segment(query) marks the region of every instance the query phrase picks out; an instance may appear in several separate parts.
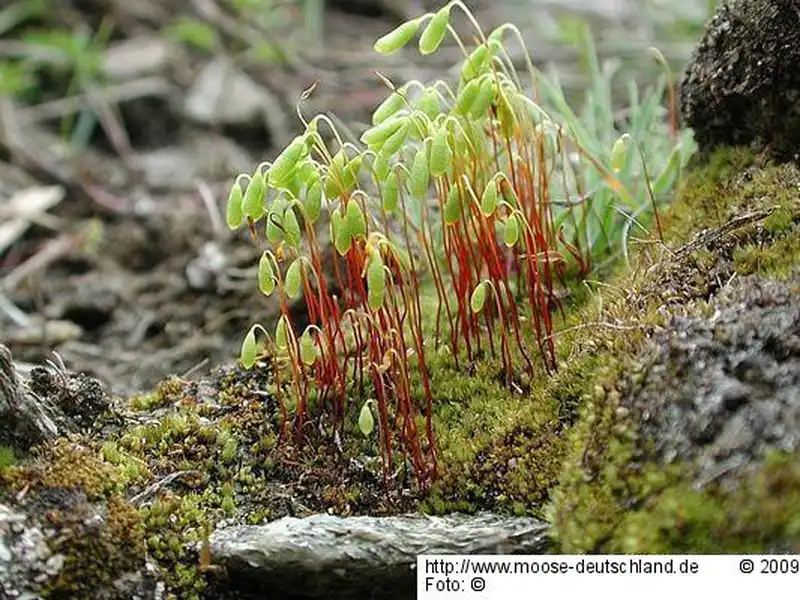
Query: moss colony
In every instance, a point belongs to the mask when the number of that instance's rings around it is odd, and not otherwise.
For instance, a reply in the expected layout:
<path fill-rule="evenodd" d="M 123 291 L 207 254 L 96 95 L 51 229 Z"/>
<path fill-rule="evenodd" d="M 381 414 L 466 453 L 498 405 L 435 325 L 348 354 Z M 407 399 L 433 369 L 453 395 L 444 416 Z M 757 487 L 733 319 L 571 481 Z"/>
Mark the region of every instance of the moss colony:
<path fill-rule="evenodd" d="M 552 523 L 555 552 L 726 552 L 800 549 L 800 466 L 789 425 L 798 382 L 798 243 L 800 170 L 790 165 L 757 168 L 747 152 L 721 149 L 706 166 L 694 167 L 664 221 L 664 239 L 631 240 L 630 265 L 568 308 L 555 337 L 561 366 L 555 377 L 535 379 L 527 389 L 508 390 L 501 363 L 477 360 L 467 373 L 454 370 L 446 352 L 430 360 L 441 477 L 431 489 L 421 493 L 399 468 L 397 478 L 384 481 L 377 440 L 357 431 L 357 414 L 346 415 L 352 430 L 337 445 L 318 423 L 311 422 L 303 446 L 278 441 L 280 413 L 268 371 L 229 370 L 201 383 L 169 379 L 150 395 L 131 399 L 125 413 L 127 425 L 101 442 L 79 437 L 60 440 L 25 463 L 1 470 L 0 502 L 12 501 L 42 531 L 51 555 L 64 555 L 43 593 L 51 597 L 95 598 L 98 590 L 142 567 L 146 556 L 155 562 L 173 597 L 201 597 L 219 575 L 202 552 L 210 528 L 228 523 L 259 523 L 284 516 L 319 512 L 384 515 L 419 508 L 429 512 L 492 510 L 549 517 Z"/>

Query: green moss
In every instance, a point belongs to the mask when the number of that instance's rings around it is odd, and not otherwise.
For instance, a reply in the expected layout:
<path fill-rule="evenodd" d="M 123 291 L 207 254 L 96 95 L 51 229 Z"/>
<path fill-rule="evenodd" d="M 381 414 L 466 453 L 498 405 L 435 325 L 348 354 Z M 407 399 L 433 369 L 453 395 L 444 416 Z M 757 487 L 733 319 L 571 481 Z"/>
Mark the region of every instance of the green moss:
<path fill-rule="evenodd" d="M 482 509 L 520 511 L 523 506 L 526 512 L 534 510 L 541 505 L 554 481 L 558 470 L 561 442 L 558 418 L 558 403 L 544 393 L 546 378 L 542 378 L 534 389 L 514 391 L 505 385 L 502 366 L 496 361 L 487 359 L 475 363 L 470 374 L 456 371 L 450 362 L 440 358 L 431 361 L 432 383 L 435 410 L 434 423 L 439 451 L 438 458 L 442 476 L 426 499 L 423 507 L 427 512 L 473 511 Z"/>
<path fill-rule="evenodd" d="M 8 446 L 0 445 L 0 469 L 11 466 L 15 464 L 16 460 L 15 454 L 12 448 Z"/>
<path fill-rule="evenodd" d="M 46 597 L 83 599 L 97 598 L 97 590 L 109 588 L 121 575 L 141 569 L 144 561 L 144 535 L 138 511 L 121 497 L 115 494 L 108 499 L 103 527 L 91 526 L 92 512 L 82 510 L 80 505 L 73 505 L 68 512 L 58 513 L 60 533 L 51 549 L 56 553 L 62 553 L 65 558 L 64 566 L 45 594 Z"/>
<path fill-rule="evenodd" d="M 103 460 L 99 448 L 94 444 L 78 438 L 73 439 L 61 438 L 51 445 L 39 450 L 34 461 L 6 468 L 0 473 L 0 477 L 14 490 L 51 488 L 69 490 L 79 490 L 85 494 L 89 500 L 101 499 L 123 490 L 115 466 Z"/>
<path fill-rule="evenodd" d="M 151 393 L 134 396 L 129 400 L 131 410 L 139 412 L 146 412 L 172 405 L 181 400 L 185 383 L 179 378 L 174 376 L 166 379 L 158 383 L 156 387 Z"/>
<path fill-rule="evenodd" d="M 769 245 L 761 243 L 749 243 L 736 249 L 733 256 L 737 273 L 743 275 L 758 274 L 774 278 L 784 278 L 788 276 L 794 265 L 800 264 L 800 227 L 797 230 L 775 241 Z"/>
<path fill-rule="evenodd" d="M 54 530 L 47 538 L 51 553 L 64 556 L 64 563 L 57 575 L 41 592 L 46 598 L 73 598 L 79 600 L 96 598 L 99 589 L 106 589 L 125 574 L 142 568 L 144 561 L 144 545 L 143 528 L 137 509 L 124 500 L 121 471 L 113 464 L 103 459 L 103 451 L 95 444 L 82 438 L 62 439 L 38 449 L 32 461 L 3 469 L 0 473 L 0 498 L 4 491 L 23 495 L 22 508 L 36 521 Z"/>
<path fill-rule="evenodd" d="M 800 517 L 795 508 L 800 500 L 800 455 L 777 452 L 767 456 L 763 466 L 746 474 L 734 491 L 712 486 L 701 492 L 685 484 L 678 483 L 659 494 L 653 495 L 642 509 L 625 515 L 608 546 L 611 552 L 672 554 L 689 553 L 758 553 L 772 550 L 787 543 L 800 547 Z"/>

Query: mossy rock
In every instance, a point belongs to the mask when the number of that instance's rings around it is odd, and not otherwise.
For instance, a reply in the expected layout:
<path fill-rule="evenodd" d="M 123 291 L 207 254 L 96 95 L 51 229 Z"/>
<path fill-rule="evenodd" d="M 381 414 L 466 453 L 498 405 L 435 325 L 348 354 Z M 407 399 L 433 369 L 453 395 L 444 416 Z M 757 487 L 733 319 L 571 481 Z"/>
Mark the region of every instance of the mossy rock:
<path fill-rule="evenodd" d="M 147 584 L 142 575 L 145 564 L 144 528 L 139 511 L 124 498 L 115 467 L 103 460 L 98 445 L 78 437 L 70 439 L 62 438 L 40 452 L 33 463 L 0 469 L 0 504 L 17 526 L 5 532 L 2 542 L 19 560 L 12 562 L 3 577 L 9 592 L 29 593 L 48 598 L 91 599 L 98 598 L 128 598 L 144 589 Z"/>
<path fill-rule="evenodd" d="M 561 552 L 675 553 L 690 552 L 763 552 L 800 547 L 800 521 L 792 508 L 800 493 L 798 430 L 800 374 L 800 264 L 797 251 L 800 220 L 800 171 L 793 165 L 753 167 L 753 156 L 742 150 L 722 149 L 704 166 L 694 169 L 665 221 L 665 246 L 643 251 L 633 270 L 615 285 L 628 290 L 626 314 L 606 306 L 605 321 L 623 321 L 630 327 L 658 325 L 648 337 L 630 341 L 622 334 L 608 333 L 605 340 L 620 338 L 616 348 L 604 356 L 605 366 L 590 379 L 578 422 L 568 436 L 568 450 L 549 512 Z M 742 262 L 742 250 L 758 248 L 760 261 Z"/>

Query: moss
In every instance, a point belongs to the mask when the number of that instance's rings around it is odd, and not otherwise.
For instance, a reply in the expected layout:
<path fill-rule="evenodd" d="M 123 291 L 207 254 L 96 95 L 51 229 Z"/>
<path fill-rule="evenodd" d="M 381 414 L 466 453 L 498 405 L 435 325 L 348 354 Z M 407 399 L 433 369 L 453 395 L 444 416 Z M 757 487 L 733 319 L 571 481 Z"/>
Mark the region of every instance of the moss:
<path fill-rule="evenodd" d="M 50 552 L 64 556 L 63 565 L 56 576 L 41 592 L 44 597 L 84 599 L 96 598 L 99 589 L 106 589 L 125 574 L 137 571 L 144 565 L 144 541 L 142 524 L 137 509 L 124 500 L 118 468 L 103 459 L 100 447 L 89 441 L 78 437 L 69 439 L 63 438 L 46 447 L 39 448 L 31 462 L 3 469 L 0 474 L 0 498 L 4 491 L 17 494 L 17 501 L 32 520 L 54 530 L 47 536 Z"/>
<path fill-rule="evenodd" d="M 13 466 L 3 470 L 0 475 L 13 491 L 50 488 L 69 490 L 81 490 L 89 500 L 102 499 L 113 493 L 118 493 L 124 490 L 118 479 L 118 471 L 113 465 L 103 460 L 97 445 L 78 437 L 57 439 L 52 445 L 39 449 L 33 462 Z"/>
<path fill-rule="evenodd" d="M 648 367 L 643 361 L 644 336 L 632 336 L 624 327 L 608 330 L 602 338 L 587 333 L 574 335 L 569 342 L 589 348 L 603 358 L 585 377 L 576 425 L 568 432 L 563 467 L 548 510 L 558 548 L 564 552 L 626 552 L 765 551 L 774 541 L 798 538 L 797 516 L 787 509 L 797 497 L 797 457 L 770 458 L 761 468 L 755 467 L 735 492 L 712 487 L 697 492 L 690 484 L 696 466 L 682 461 L 666 466 L 653 459 L 652 441 L 641 431 L 642 415 L 632 413 L 623 401 L 647 375 Z M 800 202 L 796 191 L 800 182 L 800 169 L 791 165 L 755 167 L 752 154 L 741 149 L 721 149 L 704 165 L 696 165 L 682 187 L 675 205 L 664 217 L 665 239 L 673 251 L 641 250 L 631 271 L 615 279 L 603 293 L 603 319 L 607 322 L 624 324 L 637 333 L 658 325 L 667 307 L 680 314 L 704 314 L 712 309 L 706 301 L 734 275 L 747 269 L 772 276 L 796 269 L 800 263 L 796 247 Z M 582 311 L 582 322 L 597 320 L 597 312 L 589 306 Z M 608 300 L 624 298 L 623 307 Z M 766 505 L 759 515 L 758 504 Z"/>
<path fill-rule="evenodd" d="M 12 447 L 0 445 L 0 469 L 14 465 L 16 461 L 16 457 Z"/>
<path fill-rule="evenodd" d="M 545 393 L 547 378 L 541 378 L 533 389 L 509 389 L 504 383 L 502 367 L 495 361 L 486 359 L 475 363 L 471 373 L 457 372 L 449 362 L 441 359 L 431 361 L 432 383 L 435 410 L 434 421 L 439 451 L 438 458 L 442 476 L 425 500 L 423 509 L 429 512 L 492 510 L 533 511 L 546 499 L 558 471 L 561 441 L 557 402 Z"/>
<path fill-rule="evenodd" d="M 97 591 L 112 586 L 117 579 L 142 567 L 144 560 L 144 537 L 138 511 L 118 495 L 114 494 L 108 499 L 103 527 L 92 525 L 92 512 L 79 510 L 80 505 L 73 505 L 67 514 L 50 514 L 50 520 L 58 519 L 61 533 L 51 550 L 65 555 L 64 565 L 56 579 L 52 582 L 46 596 L 57 598 L 91 599 L 96 597 Z"/>
<path fill-rule="evenodd" d="M 180 378 L 173 376 L 158 383 L 155 389 L 150 393 L 133 396 L 129 401 L 131 410 L 139 412 L 146 412 L 161 408 L 167 407 L 181 400 L 185 384 Z"/>
<path fill-rule="evenodd" d="M 429 356 L 441 477 L 424 498 L 399 477 L 387 491 L 380 467 L 377 434 L 367 438 L 356 433 L 359 406 L 353 404 L 344 416 L 342 444 L 337 446 L 327 423 L 308 421 L 302 443 L 281 427 L 281 411 L 268 370 L 219 372 L 213 377 L 214 392 L 173 377 L 131 403 L 134 410 L 148 414 L 101 445 L 65 442 L 54 443 L 32 466 L 3 468 L 0 479 L 14 488 L 58 486 L 81 490 L 88 498 L 106 501 L 117 522 L 126 524 L 128 538 L 112 527 L 96 547 L 80 549 L 92 557 L 111 552 L 114 540 L 136 550 L 145 547 L 158 566 L 169 593 L 184 598 L 198 598 L 209 584 L 209 574 L 200 571 L 197 545 L 219 521 L 255 524 L 287 515 L 327 512 L 344 515 L 401 513 L 419 506 L 429 512 L 494 510 L 520 515 L 550 515 L 561 551 L 586 552 L 601 549 L 644 552 L 742 547 L 788 536 L 799 527 L 778 501 L 797 495 L 797 469 L 777 457 L 733 493 L 720 489 L 697 492 L 687 485 L 693 465 L 679 464 L 666 468 L 651 459 L 651 447 L 623 398 L 648 375 L 641 353 L 649 335 L 665 325 L 665 310 L 708 310 L 707 300 L 734 274 L 750 268 L 775 275 L 797 265 L 798 169 L 787 165 L 755 170 L 751 153 L 725 148 L 689 175 L 677 203 L 663 218 L 668 251 L 657 245 L 643 246 L 629 271 L 620 266 L 599 290 L 580 289 L 559 321 L 556 343 L 560 369 L 553 376 L 519 377 L 509 389 L 500 362 L 487 357 L 456 370 L 449 353 L 432 351 Z M 718 232 L 733 218 L 762 210 L 764 217 L 709 239 L 695 237 L 698 231 Z M 755 509 L 761 502 L 765 507 L 767 537 L 757 537 Z M 109 561 L 113 573 L 132 565 L 127 554 Z M 138 513 L 120 501 L 136 494 L 142 499 Z M 100 568 L 93 558 L 75 570 Z M 61 583 L 64 589 L 77 584 L 72 580 Z"/>
<path fill-rule="evenodd" d="M 742 476 L 736 489 L 730 490 L 714 485 L 701 492 L 681 482 L 652 497 L 642 509 L 625 514 L 609 546 L 611 552 L 669 554 L 692 553 L 756 553 L 774 550 L 788 543 L 796 549 L 800 546 L 800 516 L 795 509 L 800 499 L 800 455 L 776 452 L 767 456 L 763 466 Z"/>
<path fill-rule="evenodd" d="M 786 278 L 792 270 L 793 265 L 800 263 L 800 226 L 794 232 L 779 239 L 768 245 L 761 243 L 749 243 L 736 249 L 733 256 L 736 272 L 743 275 L 758 274 L 774 278 Z"/>

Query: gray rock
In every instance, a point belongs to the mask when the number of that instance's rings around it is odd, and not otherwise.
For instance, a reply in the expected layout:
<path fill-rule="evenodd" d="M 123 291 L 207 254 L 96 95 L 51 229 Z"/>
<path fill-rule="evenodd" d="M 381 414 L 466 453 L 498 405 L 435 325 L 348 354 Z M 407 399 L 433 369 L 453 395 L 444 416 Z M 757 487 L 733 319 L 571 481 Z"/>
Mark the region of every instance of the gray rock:
<path fill-rule="evenodd" d="M 175 54 L 175 48 L 166 40 L 156 36 L 139 36 L 111 44 L 105 52 L 103 60 L 103 74 L 112 81 L 127 81 L 153 74 L 160 74 L 167 69 Z"/>
<path fill-rule="evenodd" d="M 6 445 L 21 453 L 25 453 L 31 446 L 56 437 L 59 432 L 57 425 L 59 418 L 58 412 L 55 407 L 28 393 L 17 374 L 10 351 L 4 345 L 0 345 L 0 445 Z"/>
<path fill-rule="evenodd" d="M 721 4 L 706 28 L 706 33 L 695 49 L 686 70 L 680 92 L 682 117 L 693 130 L 701 151 L 706 152 L 720 145 L 752 145 L 779 159 L 795 159 L 800 157 L 800 0 L 731 0 Z"/>
<path fill-rule="evenodd" d="M 205 125 L 218 125 L 251 126 L 264 125 L 272 137 L 272 143 L 280 148 L 290 141 L 289 121 L 278 100 L 266 89 L 260 86 L 244 73 L 235 67 L 230 60 L 219 56 L 204 67 L 187 93 L 184 104 L 184 110 L 189 118 Z"/>
<path fill-rule="evenodd" d="M 547 549 L 547 525 L 535 519 L 480 514 L 433 517 L 414 515 L 387 517 L 341 517 L 320 515 L 304 518 L 284 518 L 262 526 L 231 527 L 217 530 L 211 537 L 211 554 L 215 565 L 224 567 L 228 574 L 228 584 L 245 595 L 269 593 L 270 597 L 359 599 L 415 597 L 416 557 L 420 554 L 540 554 Z"/>
<path fill-rule="evenodd" d="M 734 479 L 738 469 L 754 465 L 770 450 L 800 451 L 800 297 L 797 293 L 798 280 L 796 276 L 785 282 L 768 281 L 753 277 L 742 278 L 724 290 L 714 302 L 718 312 L 712 320 L 702 316 L 675 317 L 665 331 L 654 338 L 648 376 L 631 400 L 632 406 L 642 416 L 644 436 L 652 441 L 659 460 L 692 462 L 698 467 L 695 483 Z"/>

